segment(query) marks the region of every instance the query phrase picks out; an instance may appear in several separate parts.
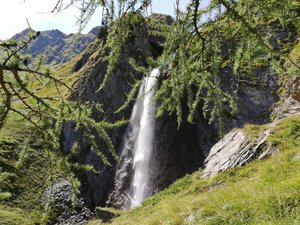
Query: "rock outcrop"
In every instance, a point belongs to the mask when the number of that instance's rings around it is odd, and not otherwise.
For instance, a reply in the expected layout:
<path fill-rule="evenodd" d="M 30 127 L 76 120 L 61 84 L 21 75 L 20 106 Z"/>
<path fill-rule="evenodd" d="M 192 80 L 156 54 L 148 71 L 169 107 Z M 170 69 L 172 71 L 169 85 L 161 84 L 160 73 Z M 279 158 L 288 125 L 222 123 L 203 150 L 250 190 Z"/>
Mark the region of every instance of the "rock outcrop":
<path fill-rule="evenodd" d="M 92 103 L 100 103 L 106 111 L 106 120 L 113 121 L 124 118 L 129 118 L 133 104 L 119 114 L 114 113 L 125 101 L 131 88 L 130 84 L 136 79 L 141 79 L 142 75 L 136 71 L 128 62 L 131 56 L 140 62 L 148 56 L 156 57 L 160 52 L 159 43 L 162 39 L 149 36 L 143 22 L 135 28 L 133 33 L 123 47 L 121 58 L 116 69 L 109 79 L 105 89 L 100 92 L 96 92 L 103 80 L 106 70 L 106 63 L 102 59 L 105 54 L 102 49 L 102 39 L 93 43 L 78 62 L 73 69 L 82 75 L 77 83 L 77 89 L 81 100 Z M 184 121 L 178 129 L 175 115 L 166 115 L 156 120 L 154 150 L 151 162 L 151 168 L 154 168 L 150 175 L 151 193 L 159 191 L 168 186 L 177 179 L 195 171 L 204 164 L 205 156 L 210 155 L 209 150 L 218 140 L 218 128 L 216 124 L 209 125 L 208 120 L 203 118 L 201 109 L 198 110 L 194 125 Z M 121 154 L 120 149 L 123 136 L 126 126 L 112 130 L 109 134 L 118 153 L 121 157 L 120 162 L 126 162 L 126 171 L 121 171 L 121 180 L 113 182 L 117 165 L 114 161 L 112 167 L 103 165 L 100 159 L 91 151 L 88 144 L 83 145 L 80 155 L 80 162 L 93 165 L 101 173 L 95 174 L 88 172 L 80 175 L 82 182 L 82 192 L 91 206 L 97 205 L 105 206 L 110 192 L 109 205 L 121 208 L 127 196 L 121 196 L 128 183 L 132 162 L 129 150 Z M 225 133 L 236 127 L 242 127 L 247 123 L 259 124 L 269 122 L 270 115 L 276 103 L 280 99 L 277 95 L 278 85 L 278 76 L 270 68 L 266 67 L 254 71 L 253 79 L 244 78 L 237 93 L 237 103 L 238 111 L 236 115 L 229 115 L 225 120 Z M 233 87 L 236 82 L 231 75 L 232 71 L 228 68 L 224 68 L 221 87 L 229 93 L 233 91 Z M 70 147 L 77 134 L 67 129 L 65 133 L 65 143 Z M 155 14 L 158 19 L 167 23 L 171 21 Z M 94 113 L 93 118 L 101 121 L 102 117 Z M 237 165 L 242 162 L 229 163 L 229 165 Z M 109 154 L 108 150 L 103 148 L 104 154 Z M 100 146 L 105 146 L 98 138 Z"/>
<path fill-rule="evenodd" d="M 158 55 L 157 46 L 160 46 L 160 39 L 156 39 L 149 34 L 144 20 L 135 26 L 128 39 L 123 46 L 121 56 L 114 72 L 109 78 L 104 89 L 101 91 L 97 92 L 106 74 L 107 64 L 102 58 L 108 53 L 103 49 L 103 42 L 105 38 L 97 40 L 91 44 L 80 60 L 75 64 L 74 71 L 77 71 L 80 77 L 75 85 L 77 90 L 77 94 L 81 101 L 87 101 L 91 104 L 100 103 L 105 110 L 105 119 L 108 121 L 116 121 L 125 118 L 129 118 L 132 109 L 133 103 L 130 104 L 128 108 L 117 114 L 114 112 L 124 104 L 131 89 L 131 84 L 142 78 L 142 74 L 134 69 L 129 62 L 129 58 L 133 58 L 140 63 L 145 63 L 145 59 L 150 56 L 155 57 Z M 111 158 L 109 159 L 113 166 L 107 166 L 103 164 L 101 160 L 90 148 L 89 144 L 83 140 L 82 150 L 78 158 L 79 162 L 93 165 L 100 174 L 95 174 L 91 172 L 87 172 L 78 175 L 82 183 L 81 190 L 89 206 L 105 206 L 108 196 L 112 189 L 116 166 L 116 161 Z M 122 126 L 124 127 L 112 129 L 109 134 L 117 152 L 120 155 L 121 140 L 127 126 Z M 78 136 L 72 129 L 71 123 L 67 123 L 64 129 L 63 139 L 66 147 L 65 151 L 68 151 L 73 142 Z M 96 140 L 99 146 L 103 146 L 102 151 L 105 155 L 110 155 L 109 151 L 101 140 L 97 134 L 95 134 Z M 100 115 L 94 112 L 92 117 L 97 120 L 103 119 L 103 115 Z M 170 17 L 161 15 L 163 17 Z"/>
<path fill-rule="evenodd" d="M 239 128 L 243 127 L 246 123 L 255 124 L 261 124 L 266 123 L 271 121 L 270 116 L 280 98 L 277 93 L 279 89 L 279 77 L 277 73 L 270 67 L 261 67 L 253 71 L 253 74 L 250 76 L 241 77 L 239 81 L 236 81 L 234 76 L 232 76 L 232 72 L 230 68 L 225 69 L 223 72 L 221 85 L 225 92 L 233 94 L 234 92 L 233 87 L 239 82 L 239 87 L 237 91 L 237 113 L 231 116 L 229 112 L 228 116 L 224 115 L 224 123 L 225 133 L 229 132 L 234 128 Z"/>
<path fill-rule="evenodd" d="M 262 133 L 258 140 L 253 140 L 240 130 L 233 131 L 217 144 L 219 128 L 216 123 L 210 125 L 207 119 L 203 118 L 203 113 L 200 106 L 196 113 L 194 125 L 184 121 L 178 129 L 175 115 L 166 115 L 156 120 L 154 150 L 151 163 L 152 171 L 150 177 L 151 194 L 160 191 L 185 174 L 193 172 L 202 166 L 207 166 L 201 177 L 212 176 L 219 172 L 238 165 L 242 165 L 256 158 L 263 158 L 274 150 L 266 142 L 268 132 Z M 136 27 L 122 48 L 121 56 L 117 67 L 114 72 L 109 78 L 104 90 L 97 92 L 103 80 L 108 65 L 103 59 L 107 53 L 102 47 L 106 37 L 104 32 L 100 39 L 92 43 L 73 68 L 81 77 L 77 82 L 77 93 L 80 99 L 91 104 L 98 103 L 106 110 L 106 121 L 114 121 L 124 118 L 129 118 L 133 104 L 119 114 L 114 113 L 125 101 L 134 80 L 142 78 L 142 74 L 135 70 L 128 62 L 131 57 L 143 64 L 147 56 L 157 57 L 161 52 L 161 37 L 155 38 L 149 34 L 145 21 L 141 21 Z M 87 172 L 78 175 L 82 182 L 81 190 L 87 203 L 92 207 L 96 205 L 105 206 L 109 195 L 109 205 L 121 208 L 127 196 L 122 196 L 130 178 L 130 170 L 132 166 L 132 157 L 129 149 L 121 153 L 120 149 L 126 126 L 111 130 L 109 134 L 120 158 L 120 163 L 127 164 L 118 176 L 120 180 L 114 181 L 117 163 L 111 159 L 112 163 L 111 167 L 104 165 L 96 154 L 92 152 L 88 143 L 83 140 L 82 151 L 77 159 L 83 163 L 93 165 L 99 174 Z M 231 116 L 229 107 L 224 109 L 224 133 L 228 132 L 234 128 L 242 128 L 246 123 L 261 124 L 270 122 L 270 116 L 279 100 L 278 91 L 279 77 L 273 69 L 267 66 L 255 69 L 251 77 L 240 77 L 237 95 L 237 104 L 238 112 Z M 237 82 L 232 74 L 231 68 L 223 68 L 221 78 L 221 88 L 228 93 L 234 93 Z M 66 152 L 78 136 L 73 130 L 71 124 L 66 124 L 64 136 Z M 156 14 L 157 19 L 168 24 L 172 20 Z M 103 116 L 93 112 L 93 118 L 100 121 Z M 292 96 L 297 96 L 298 85 L 294 85 Z M 101 146 L 105 146 L 96 133 L 96 140 Z M 107 148 L 103 147 L 101 151 L 105 154 L 110 154 Z M 287 105 L 286 109 L 292 109 Z"/>
<path fill-rule="evenodd" d="M 156 120 L 154 146 L 152 158 L 150 165 L 152 169 L 150 176 L 150 192 L 153 194 L 166 188 L 176 180 L 195 171 L 202 166 L 205 158 L 204 153 L 204 147 L 198 142 L 197 131 L 197 124 L 193 124 L 183 121 L 179 129 L 175 115 L 167 115 Z"/>
<path fill-rule="evenodd" d="M 274 111 L 274 115 L 278 117 L 270 124 L 269 124 L 267 129 L 260 134 L 258 138 L 254 138 L 246 135 L 243 130 L 239 129 L 230 132 L 222 139 L 212 147 L 207 158 L 204 161 L 205 168 L 201 174 L 201 178 L 211 177 L 221 172 L 234 167 L 243 165 L 255 159 L 262 159 L 276 151 L 277 150 L 266 141 L 271 131 L 272 127 L 282 119 L 291 116 L 300 115 L 300 103 L 298 96 L 300 93 L 300 79 L 298 77 L 286 81 L 285 86 L 286 92 L 283 103 L 278 106 Z"/>
<path fill-rule="evenodd" d="M 260 159 L 265 157 L 273 152 L 277 152 L 275 148 L 268 144 L 267 139 L 270 133 L 269 129 L 261 133 L 261 134 L 256 140 L 251 137 L 247 137 L 243 131 L 239 129 L 230 132 L 222 139 L 212 147 L 208 156 L 205 160 L 205 168 L 201 174 L 201 178 L 211 177 L 215 175 L 228 169 L 243 165 L 252 160 L 256 158 Z"/>
<path fill-rule="evenodd" d="M 294 77 L 294 78 L 287 80 L 284 85 L 284 88 L 286 92 L 284 96 L 282 97 L 282 101 L 279 102 L 277 107 L 274 111 L 274 116 L 277 118 L 283 118 L 289 116 L 296 115 L 300 114 L 300 98 L 299 100 L 300 94 L 300 77 Z"/>
<path fill-rule="evenodd" d="M 60 179 L 55 182 L 51 188 L 47 188 L 42 197 L 41 202 L 44 207 L 49 204 L 51 207 L 52 217 L 54 216 L 56 218 L 50 218 L 55 220 L 54 222 L 58 225 L 81 225 L 86 224 L 87 220 L 92 218 L 94 214 L 89 208 L 87 208 L 82 198 L 76 199 L 75 203 L 73 198 L 74 194 L 75 194 L 71 184 L 67 181 L 63 179 Z"/>
<path fill-rule="evenodd" d="M 292 83 L 292 86 L 291 97 L 295 100 L 299 102 L 300 102 L 300 77 L 298 77 L 294 79 Z"/>

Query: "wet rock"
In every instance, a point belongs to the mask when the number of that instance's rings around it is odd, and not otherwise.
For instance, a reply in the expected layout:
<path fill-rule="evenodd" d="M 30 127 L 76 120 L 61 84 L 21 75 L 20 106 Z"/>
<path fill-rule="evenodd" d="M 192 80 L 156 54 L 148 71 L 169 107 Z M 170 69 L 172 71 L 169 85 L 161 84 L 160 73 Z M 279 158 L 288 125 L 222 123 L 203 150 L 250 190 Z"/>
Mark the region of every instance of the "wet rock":
<path fill-rule="evenodd" d="M 168 186 L 177 179 L 187 174 L 195 171 L 205 163 L 206 167 L 204 176 L 211 176 L 219 172 L 235 166 L 244 164 L 253 159 L 258 157 L 265 158 L 274 151 L 268 148 L 266 141 L 267 134 L 263 134 L 260 139 L 256 142 L 245 136 L 243 132 L 238 130 L 228 134 L 223 140 L 223 145 L 219 143 L 210 151 L 211 147 L 218 141 L 218 132 L 220 128 L 216 123 L 210 125 L 208 120 L 204 118 L 201 106 L 196 113 L 194 124 L 190 124 L 184 121 L 178 129 L 175 115 L 166 115 L 156 120 L 154 150 L 151 162 L 151 193 L 157 192 Z M 77 93 L 82 101 L 87 101 L 91 104 L 100 103 L 106 111 L 106 120 L 113 121 L 124 118 L 129 118 L 133 104 L 119 114 L 114 113 L 124 102 L 134 80 L 141 79 L 142 75 L 136 71 L 127 61 L 132 57 L 140 63 L 144 63 L 145 59 L 150 56 L 155 57 L 161 53 L 160 37 L 155 37 L 148 34 L 146 25 L 143 21 L 135 30 L 123 47 L 121 58 L 115 71 L 110 77 L 104 90 L 96 93 L 106 74 L 107 63 L 102 59 L 106 54 L 103 49 L 103 44 L 101 40 L 94 42 L 88 53 L 84 54 L 82 58 L 73 69 L 79 73 L 80 78 L 76 84 Z M 240 77 L 239 87 L 237 91 L 237 105 L 238 111 L 235 115 L 231 115 L 229 107 L 224 106 L 224 133 L 228 132 L 234 128 L 242 128 L 246 123 L 259 124 L 270 122 L 270 116 L 276 104 L 279 100 L 277 93 L 279 86 L 279 76 L 269 67 L 263 67 L 253 71 L 252 76 Z M 120 170 L 117 176 L 121 178 L 122 182 L 117 182 L 113 185 L 117 164 L 114 160 L 111 167 L 104 166 L 101 161 L 90 149 L 88 144 L 82 146 L 83 151 L 80 155 L 80 161 L 94 166 L 101 173 L 95 174 L 88 172 L 81 174 L 82 188 L 85 198 L 93 205 L 105 206 L 108 196 L 119 196 L 110 198 L 109 203 L 114 206 L 120 208 L 126 203 L 128 196 L 124 190 L 130 180 L 130 170 L 132 161 L 129 149 L 121 155 L 120 150 L 122 139 L 126 126 L 112 130 L 109 134 L 120 157 L 120 162 L 124 165 L 124 170 Z M 229 94 L 233 94 L 237 86 L 237 81 L 230 68 L 224 68 L 221 72 L 221 88 Z M 72 133 L 66 127 L 65 132 L 65 145 L 68 149 L 76 137 L 76 133 Z M 104 154 L 110 154 L 96 134 L 95 134 Z M 158 20 L 170 24 L 172 18 L 157 16 Z M 104 118 L 95 112 L 93 116 L 97 121 Z M 229 144 L 232 140 L 231 149 L 224 144 L 225 140 Z M 162 79 L 167 76 L 167 70 Z"/>
<path fill-rule="evenodd" d="M 155 45 L 159 46 L 158 39 L 149 39 L 149 35 L 145 21 L 141 21 L 133 30 L 134 30 L 122 48 L 122 52 L 116 68 L 109 78 L 103 91 L 97 91 L 102 83 L 107 70 L 107 62 L 103 59 L 107 53 L 103 48 L 103 40 L 99 39 L 92 43 L 86 52 L 73 68 L 73 71 L 78 71 L 79 80 L 73 86 L 78 92 L 70 98 L 78 97 L 82 102 L 88 102 L 92 105 L 98 103 L 105 109 L 105 120 L 113 122 L 125 118 L 129 118 L 132 110 L 133 103 L 130 104 L 128 108 L 117 114 L 115 112 L 123 105 L 127 98 L 127 96 L 136 80 L 140 80 L 143 75 L 132 67 L 129 62 L 129 58 L 133 58 L 138 62 L 142 64 L 146 63 L 146 58 L 157 56 L 157 52 L 153 46 Z M 90 207 L 101 206 L 105 206 L 108 196 L 112 189 L 117 163 L 111 156 L 109 150 L 96 132 L 94 134 L 96 143 L 101 147 L 101 152 L 107 156 L 112 166 L 104 165 L 100 159 L 91 149 L 91 147 L 84 138 L 72 130 L 70 122 L 65 124 L 62 140 L 65 152 L 68 152 L 74 142 L 80 138 L 81 140 L 81 150 L 76 159 L 81 163 L 92 165 L 100 173 L 96 174 L 89 172 L 79 172 L 78 175 L 82 183 L 81 190 L 84 197 Z M 122 139 L 126 126 L 123 127 L 115 128 L 109 131 L 109 135 L 114 146 L 119 156 Z M 95 110 L 92 115 L 95 120 L 99 121 L 104 119 L 104 115 L 100 115 Z M 127 172 L 123 171 L 122 178 L 128 176 Z M 121 162 L 124 157 L 121 156 Z"/>
<path fill-rule="evenodd" d="M 131 199 L 130 195 L 127 190 L 129 190 L 131 179 L 132 181 L 132 173 L 133 155 L 132 151 L 134 143 L 132 139 L 133 127 L 129 123 L 125 132 L 125 136 L 123 136 L 122 146 L 126 146 L 125 147 L 121 153 L 120 160 L 116 168 L 116 172 L 114 177 L 114 185 L 113 189 L 110 194 L 107 202 L 109 206 L 112 206 L 116 208 L 121 209 L 130 208 L 131 203 Z"/>
<path fill-rule="evenodd" d="M 205 158 L 202 146 L 199 144 L 197 135 L 197 125 L 183 121 L 179 128 L 175 115 L 167 115 L 156 120 L 154 138 L 154 145 L 150 167 L 151 169 L 149 187 L 151 187 L 149 191 L 153 194 L 164 189 L 178 179 L 197 170 L 202 165 Z"/>

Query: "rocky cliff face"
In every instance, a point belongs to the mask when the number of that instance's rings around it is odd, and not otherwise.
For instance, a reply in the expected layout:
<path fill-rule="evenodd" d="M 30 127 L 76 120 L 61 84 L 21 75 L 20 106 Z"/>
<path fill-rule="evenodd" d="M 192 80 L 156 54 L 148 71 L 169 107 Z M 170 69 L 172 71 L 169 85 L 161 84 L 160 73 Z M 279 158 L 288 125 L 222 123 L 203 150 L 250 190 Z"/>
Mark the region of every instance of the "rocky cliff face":
<path fill-rule="evenodd" d="M 100 39 L 93 43 L 83 55 L 81 60 L 77 62 L 73 69 L 79 73 L 80 77 L 76 85 L 79 97 L 83 101 L 89 101 L 91 104 L 98 103 L 105 109 L 107 121 L 115 121 L 124 118 L 129 118 L 132 108 L 133 103 L 126 109 L 120 113 L 116 114 L 115 111 L 126 102 L 127 95 L 130 91 L 135 79 L 142 79 L 142 74 L 135 70 L 129 63 L 129 58 L 132 57 L 142 63 L 144 59 L 151 56 L 154 57 L 158 55 L 156 47 L 160 45 L 157 40 L 149 35 L 144 22 L 141 22 L 134 30 L 124 45 L 121 56 L 115 71 L 110 77 L 103 91 L 97 92 L 104 78 L 106 72 L 107 64 L 103 59 L 106 53 L 103 49 L 103 39 Z M 88 172 L 79 175 L 82 179 L 82 189 L 85 196 L 86 200 L 90 206 L 97 205 L 105 206 L 109 192 L 111 192 L 115 173 L 116 162 L 111 158 L 112 166 L 104 166 L 99 157 L 91 151 L 89 144 L 83 144 L 82 148 L 82 152 L 79 157 L 81 162 L 93 165 L 100 173 L 96 174 Z M 109 134 L 114 145 L 119 154 L 122 139 L 126 126 L 112 130 Z M 77 138 L 76 134 L 72 129 L 72 124 L 67 124 L 64 131 L 64 140 L 65 146 L 71 146 L 73 140 Z M 93 117 L 97 120 L 104 119 L 94 112 Z M 109 150 L 104 147 L 103 152 L 108 154 Z M 99 140 L 99 146 L 106 146 Z"/>
<path fill-rule="evenodd" d="M 201 177 L 208 177 L 230 168 L 247 163 L 251 160 L 264 157 L 276 150 L 267 145 L 266 140 L 270 131 L 265 131 L 255 140 L 251 139 L 241 130 L 234 130 L 227 135 L 219 142 L 218 129 L 217 124 L 209 124 L 207 119 L 203 118 L 203 113 L 200 108 L 195 115 L 196 119 L 194 125 L 184 121 L 178 130 L 175 115 L 166 115 L 156 120 L 154 150 L 151 162 L 152 171 L 150 175 L 151 194 L 159 191 L 166 187 L 176 180 L 188 173 L 192 173 L 200 167 L 206 167 Z M 106 54 L 102 47 L 105 36 L 92 43 L 72 69 L 80 74 L 80 78 L 77 83 L 77 92 L 81 100 L 101 104 L 106 112 L 106 120 L 113 121 L 124 118 L 129 118 L 133 104 L 121 113 L 117 114 L 114 113 L 124 102 L 135 79 L 141 79 L 142 75 L 129 64 L 129 58 L 133 57 L 143 63 L 143 59 L 150 56 L 155 57 L 161 53 L 160 38 L 149 36 L 145 24 L 141 23 L 135 28 L 133 33 L 123 47 L 122 53 L 116 69 L 109 79 L 104 91 L 96 92 L 103 81 L 107 66 L 103 58 Z M 232 115 L 225 108 L 224 115 L 224 122 L 225 134 L 234 128 L 242 128 L 246 123 L 259 124 L 270 122 L 270 117 L 276 107 L 275 111 L 278 117 L 299 113 L 298 97 L 299 93 L 299 83 L 297 79 L 287 84 L 289 93 L 283 106 L 277 107 L 280 98 L 277 94 L 279 79 L 278 75 L 269 67 L 262 67 L 255 70 L 251 79 L 247 77 L 242 77 L 237 94 L 237 114 Z M 105 166 L 96 154 L 91 151 L 88 143 L 83 140 L 82 151 L 77 159 L 81 162 L 93 165 L 101 173 L 97 174 L 89 172 L 79 174 L 82 184 L 81 192 L 87 204 L 91 207 L 96 205 L 105 206 L 108 200 L 109 205 L 120 208 L 125 204 L 127 197 L 123 195 L 129 184 L 130 176 L 130 169 L 132 165 L 132 157 L 130 149 L 120 152 L 121 142 L 127 126 L 110 131 L 111 139 L 120 157 L 120 163 L 125 164 L 124 169 L 116 176 L 117 163 L 111 159 L 112 166 Z M 233 93 L 236 82 L 230 68 L 224 68 L 221 72 L 221 86 L 227 93 Z M 71 121 L 64 127 L 64 141 L 65 151 L 69 151 L 74 141 L 78 136 L 73 130 Z M 159 16 L 159 19 L 167 23 L 172 20 L 168 17 Z M 93 116 L 97 121 L 104 118 L 94 112 Z M 99 146 L 105 146 L 98 137 Z M 103 148 L 103 153 L 108 153 L 107 149 Z"/>
<path fill-rule="evenodd" d="M 270 145 L 267 140 L 273 127 L 284 118 L 291 116 L 300 116 L 300 99 L 298 99 L 300 82 L 299 76 L 285 82 L 286 95 L 284 97 L 283 104 L 279 104 L 274 110 L 274 115 L 276 116 L 273 122 L 267 125 L 265 129 L 259 133 L 257 137 L 251 137 L 251 135 L 247 135 L 244 131 L 240 129 L 231 131 L 222 139 L 212 147 L 207 158 L 204 161 L 205 168 L 201 174 L 201 178 L 211 177 L 221 172 L 234 167 L 243 165 L 255 159 L 262 159 L 273 153 L 276 153 L 277 149 Z"/>
<path fill-rule="evenodd" d="M 253 140 L 252 138 L 247 136 L 242 130 L 234 130 L 227 134 L 222 140 L 217 143 L 212 147 L 208 156 L 205 160 L 205 169 L 201 174 L 201 178 L 211 177 L 215 175 L 228 169 L 243 165 L 255 158 L 262 158 L 271 153 L 277 151 L 267 144 L 267 137 L 269 136 L 270 130 L 264 131 L 258 138 Z"/>
<path fill-rule="evenodd" d="M 217 124 L 208 125 L 208 120 L 202 116 L 203 113 L 200 108 L 193 125 L 185 121 L 178 130 L 175 116 L 167 116 L 157 119 L 156 123 L 154 156 L 152 162 L 153 173 L 151 185 L 154 193 L 161 190 L 169 185 L 177 179 L 195 171 L 200 167 L 210 168 L 205 171 L 203 176 L 208 176 L 215 173 L 214 171 L 219 171 L 239 165 L 243 164 L 261 153 L 266 140 L 267 135 L 262 136 L 259 143 L 254 143 L 241 132 L 236 131 L 226 136 L 223 140 L 228 140 L 228 145 L 221 143 L 214 145 L 219 139 Z M 270 121 L 270 116 L 279 99 L 277 94 L 278 86 L 278 76 L 269 68 L 262 68 L 255 71 L 254 75 L 255 79 L 251 80 L 245 78 L 241 84 L 237 94 L 237 105 L 238 111 L 236 115 L 229 115 L 224 117 L 224 132 L 227 133 L 232 129 L 242 127 L 246 124 L 262 124 Z M 227 91 L 233 93 L 232 86 L 235 82 L 231 77 L 229 69 L 223 71 L 222 88 Z M 236 138 L 238 143 L 229 144 L 231 140 Z M 219 154 L 222 148 L 222 155 Z"/>
<path fill-rule="evenodd" d="M 229 133 L 219 141 L 208 151 L 208 155 L 204 162 L 204 169 L 201 174 L 201 178 L 210 177 L 228 169 L 243 165 L 255 159 L 262 159 L 278 150 L 268 143 L 267 139 L 272 129 L 280 120 L 290 116 L 300 116 L 300 79 L 296 74 L 291 78 L 287 79 L 283 85 L 285 91 L 284 95 L 278 96 L 279 84 L 279 77 L 271 68 L 263 67 L 255 71 L 254 76 L 252 80 L 242 80 L 238 93 L 238 112 L 237 116 L 225 121 L 225 131 Z M 280 49 L 283 47 L 277 43 L 279 39 L 281 44 L 291 41 L 296 41 L 297 32 L 294 26 L 289 26 L 289 33 L 284 29 L 275 21 L 267 26 L 272 27 L 276 34 L 270 41 L 275 49 Z M 241 129 L 236 129 L 232 130 L 232 128 L 242 128 L 246 123 L 255 124 L 262 124 L 269 123 L 265 129 L 259 133 L 257 137 L 252 137 Z M 231 82 L 222 82 L 226 90 Z"/>
<path fill-rule="evenodd" d="M 22 53 L 26 54 L 30 54 L 34 58 L 40 55 L 44 56 L 44 63 L 49 64 L 56 65 L 68 62 L 72 58 L 84 51 L 90 43 L 96 39 L 99 28 L 100 27 L 96 27 L 87 34 L 71 34 L 67 35 L 58 30 L 41 31 L 38 37 L 30 43 L 29 47 Z M 13 36 L 12 39 L 16 40 L 25 39 L 29 32 L 29 29 L 27 29 Z"/>
<path fill-rule="evenodd" d="M 74 70 L 81 74 L 77 84 L 77 89 L 81 100 L 92 103 L 100 103 L 106 111 L 106 120 L 113 121 L 123 118 L 129 118 L 132 109 L 132 105 L 118 115 L 114 113 L 124 102 L 131 88 L 130 84 L 136 79 L 141 79 L 142 75 L 136 71 L 128 62 L 130 57 L 140 60 L 150 56 L 156 57 L 160 52 L 159 39 L 149 36 L 144 24 L 141 23 L 123 47 L 122 55 L 116 70 L 110 77 L 105 89 L 100 92 L 96 92 L 103 80 L 106 70 L 106 63 L 102 59 L 105 54 L 102 48 L 102 40 L 95 41 L 83 55 L 81 60 L 76 63 Z M 218 128 L 216 124 L 209 125 L 207 120 L 203 118 L 201 109 L 197 113 L 195 123 L 191 124 L 184 121 L 180 128 L 178 129 L 175 115 L 166 115 L 156 120 L 154 150 L 151 162 L 151 192 L 154 193 L 163 189 L 179 178 L 196 170 L 203 165 L 207 165 L 212 157 L 205 159 L 205 157 L 220 151 L 219 149 L 210 151 L 211 147 L 218 141 Z M 84 142 L 79 159 L 81 162 L 93 165 L 101 173 L 95 174 L 88 172 L 79 175 L 82 180 L 82 192 L 89 206 L 99 205 L 104 206 L 110 193 L 109 204 L 113 206 L 121 208 L 127 197 L 121 195 L 128 185 L 132 160 L 130 150 L 120 153 L 120 147 L 126 127 L 112 130 L 110 136 L 121 158 L 120 163 L 126 162 L 127 170 L 122 172 L 119 180 L 114 180 L 117 164 L 113 161 L 112 167 L 104 166 L 99 158 L 90 150 L 90 146 Z M 225 133 L 235 127 L 241 127 L 247 123 L 261 124 L 269 121 L 270 115 L 279 99 L 277 95 L 278 85 L 278 77 L 269 67 L 257 69 L 254 74 L 255 79 L 250 80 L 246 78 L 241 83 L 238 92 L 238 113 L 233 116 L 229 114 L 225 119 Z M 222 88 L 230 93 L 235 82 L 230 74 L 229 67 L 220 72 L 223 74 L 222 83 Z M 67 152 L 72 144 L 73 140 L 77 138 L 71 124 L 67 124 L 65 128 L 64 137 Z M 245 155 L 244 159 L 253 158 L 251 154 L 240 151 L 240 156 Z M 104 119 L 95 113 L 93 117 L 98 120 Z M 238 165 L 242 163 L 236 161 L 227 165 Z M 232 136 L 236 137 L 243 134 L 237 133 Z M 107 149 L 102 150 L 108 154 Z M 230 152 L 227 156 L 231 159 Z M 171 19 L 165 18 L 165 22 Z"/>
<path fill-rule="evenodd" d="M 177 123 L 176 116 L 172 115 L 173 116 L 167 116 L 157 119 L 155 129 L 155 141 L 152 161 L 150 165 L 152 170 L 150 177 L 151 177 L 150 184 L 152 194 L 162 190 L 170 185 L 176 180 L 195 171 L 202 166 L 205 158 L 204 152 L 204 148 L 198 140 L 197 129 L 197 124 L 192 124 L 184 121 L 179 128 Z"/>

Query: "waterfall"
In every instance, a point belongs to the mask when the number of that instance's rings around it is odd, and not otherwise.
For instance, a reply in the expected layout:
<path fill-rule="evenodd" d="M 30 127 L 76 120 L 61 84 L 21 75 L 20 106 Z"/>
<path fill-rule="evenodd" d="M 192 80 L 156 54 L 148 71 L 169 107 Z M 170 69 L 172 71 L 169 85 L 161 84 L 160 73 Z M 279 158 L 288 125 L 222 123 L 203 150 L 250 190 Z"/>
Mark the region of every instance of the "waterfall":
<path fill-rule="evenodd" d="M 142 84 L 139 90 L 138 96 L 133 108 L 127 129 L 123 137 L 123 141 L 120 160 L 117 170 L 115 180 L 115 191 L 111 194 L 109 202 L 120 208 L 132 208 L 140 205 L 142 201 L 150 195 L 149 185 L 149 173 L 151 172 L 149 166 L 151 156 L 153 148 L 154 129 L 155 121 L 155 102 L 153 98 L 155 93 L 155 86 L 157 78 L 159 75 L 159 69 L 153 69 L 149 76 L 144 77 Z"/>
<path fill-rule="evenodd" d="M 129 193 L 131 193 L 131 207 L 135 207 L 141 204 L 144 199 L 149 196 L 148 186 L 149 176 L 149 164 L 153 146 L 154 127 L 155 121 L 155 101 L 153 100 L 154 92 L 154 87 L 157 77 L 159 74 L 159 69 L 154 69 L 149 76 L 144 78 L 143 83 L 140 89 L 138 99 L 142 101 L 142 104 L 137 104 L 137 106 L 141 107 L 141 114 L 139 122 L 139 129 L 134 139 L 133 160 L 133 178 L 131 184 Z"/>

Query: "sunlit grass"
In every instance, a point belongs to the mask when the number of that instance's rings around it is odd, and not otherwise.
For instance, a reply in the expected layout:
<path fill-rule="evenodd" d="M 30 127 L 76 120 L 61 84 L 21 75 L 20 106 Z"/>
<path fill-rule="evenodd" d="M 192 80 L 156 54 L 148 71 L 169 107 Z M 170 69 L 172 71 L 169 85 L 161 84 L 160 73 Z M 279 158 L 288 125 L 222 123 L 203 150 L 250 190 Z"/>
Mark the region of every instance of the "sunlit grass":
<path fill-rule="evenodd" d="M 131 210 L 125 211 L 118 217 L 108 224 L 149 225 L 168 224 L 172 225 L 193 224 L 209 224 L 213 225 L 226 224 L 300 224 L 300 160 L 295 157 L 300 155 L 300 117 L 293 117 L 284 120 L 275 126 L 268 141 L 281 150 L 267 159 L 262 161 L 255 161 L 244 166 L 232 169 L 220 174 L 213 178 L 209 179 L 200 179 L 200 172 L 189 175 L 177 181 L 169 188 L 146 200 L 141 207 Z M 262 127 L 251 127 L 252 131 L 262 130 Z M 102 220 L 94 220 L 90 224 L 97 224 Z"/>
<path fill-rule="evenodd" d="M 40 200 L 45 189 L 50 183 L 50 173 L 55 173 L 51 176 L 59 175 L 59 171 L 51 171 L 49 161 L 49 157 L 46 152 L 43 145 L 47 140 L 40 139 L 39 134 L 33 132 L 35 129 L 31 123 L 15 113 L 11 112 L 6 120 L 4 126 L 0 131 L 0 224 L 11 225 L 42 224 L 43 211 Z M 46 86 L 36 81 L 29 83 L 30 90 L 40 97 L 53 97 L 58 100 L 52 102 L 51 107 L 55 108 L 58 107 L 62 99 L 67 99 L 71 93 L 67 86 L 71 88 L 78 75 L 77 73 L 72 73 L 72 69 L 79 56 L 68 63 L 52 70 L 52 75 L 66 84 L 66 86 L 61 85 L 55 86 L 53 82 Z M 14 103 L 14 107 L 22 111 L 24 106 L 20 101 Z M 51 156 L 53 161 L 52 166 L 59 161 L 59 156 L 53 153 Z M 34 106 L 35 101 L 27 96 L 26 101 Z M 23 154 L 21 153 L 26 149 Z"/>
<path fill-rule="evenodd" d="M 0 224 L 3 225 L 24 225 L 41 224 L 42 220 L 40 219 L 42 218 L 40 213 L 37 211 L 32 210 L 30 211 L 25 211 L 18 208 L 0 206 Z"/>

